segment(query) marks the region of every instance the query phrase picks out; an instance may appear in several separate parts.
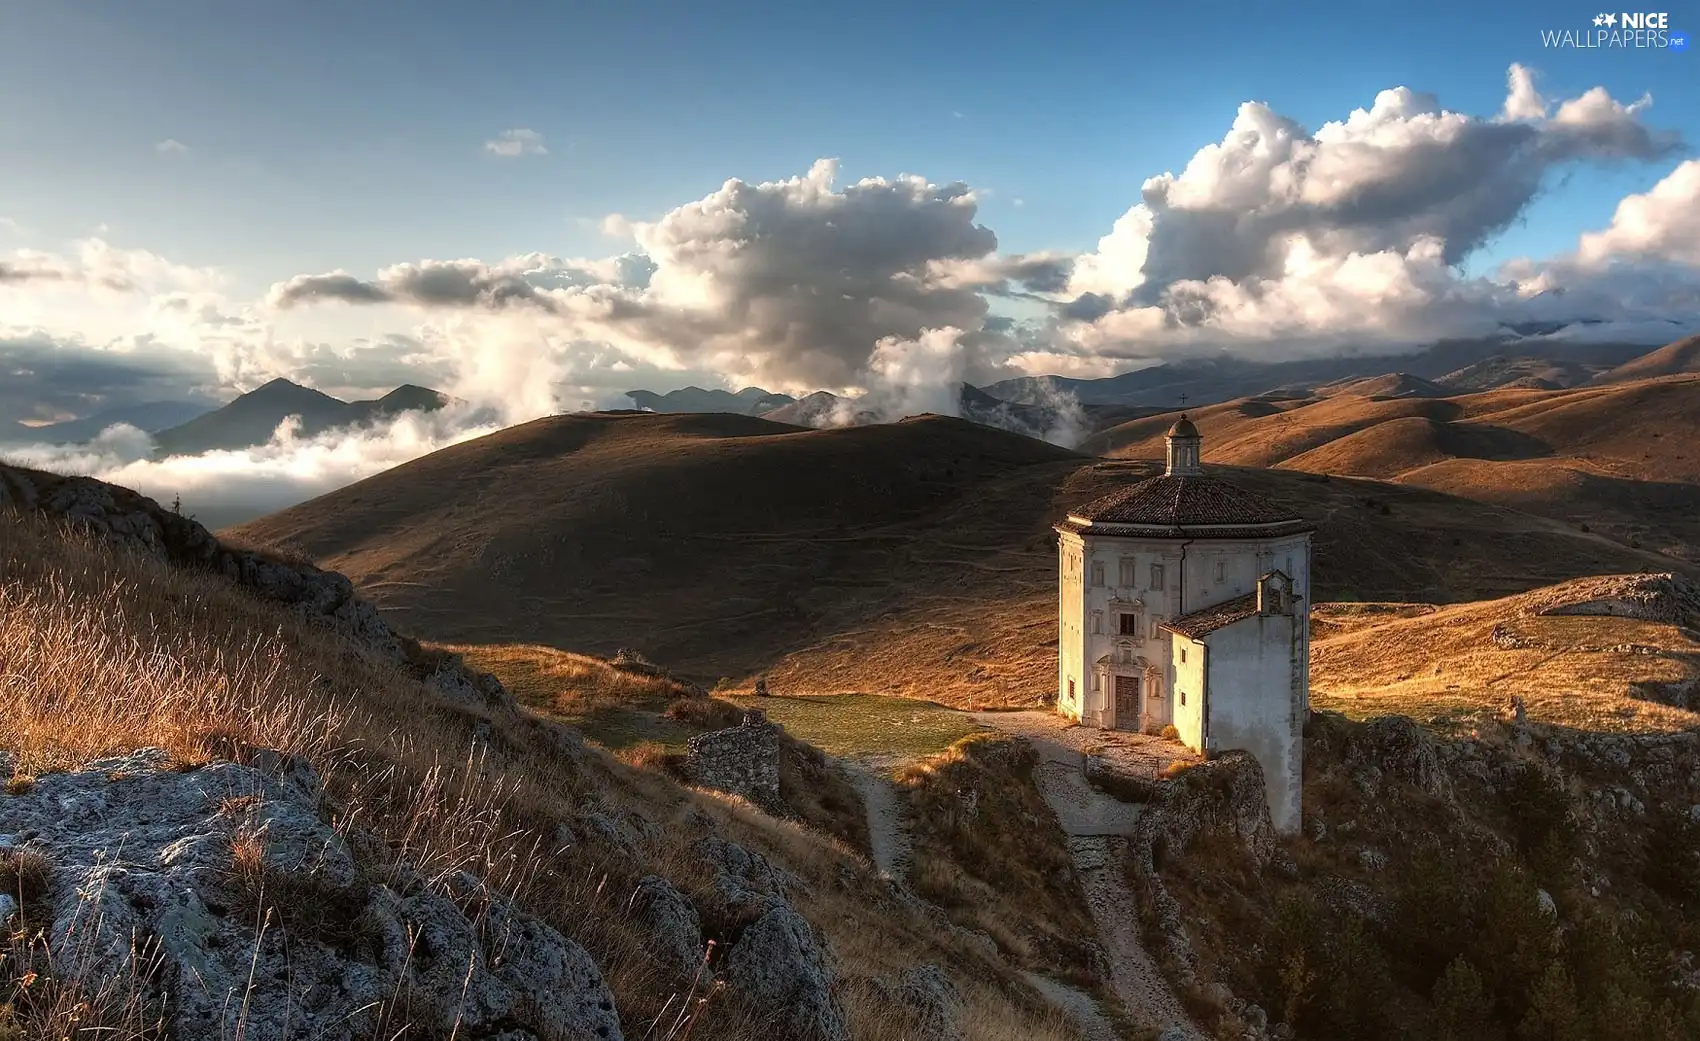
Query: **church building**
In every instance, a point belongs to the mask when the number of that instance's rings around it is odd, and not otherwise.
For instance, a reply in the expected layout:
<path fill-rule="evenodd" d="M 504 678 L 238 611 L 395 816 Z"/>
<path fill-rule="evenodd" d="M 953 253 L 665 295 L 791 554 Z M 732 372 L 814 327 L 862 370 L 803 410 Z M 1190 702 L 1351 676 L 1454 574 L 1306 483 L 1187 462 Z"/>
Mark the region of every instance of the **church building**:
<path fill-rule="evenodd" d="M 1308 713 L 1308 610 L 1311 525 L 1279 506 L 1206 473 L 1201 464 L 1201 435 L 1184 414 L 1168 431 L 1166 472 L 1080 506 L 1059 525 L 1059 712 L 1088 726 L 1149 732 L 1173 725 L 1185 746 L 1207 755 L 1231 749 L 1248 750 L 1262 766 L 1272 819 L 1277 831 L 1294 832 L 1300 827 L 1303 726 Z"/>

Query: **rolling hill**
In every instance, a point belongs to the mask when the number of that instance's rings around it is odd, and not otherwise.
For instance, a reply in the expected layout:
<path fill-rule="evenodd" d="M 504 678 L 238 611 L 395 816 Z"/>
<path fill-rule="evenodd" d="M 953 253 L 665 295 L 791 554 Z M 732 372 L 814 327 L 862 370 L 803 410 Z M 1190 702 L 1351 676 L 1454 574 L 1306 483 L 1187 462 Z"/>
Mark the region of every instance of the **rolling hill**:
<path fill-rule="evenodd" d="M 215 410 L 155 434 L 156 450 L 163 455 L 192 455 L 215 450 L 240 450 L 265 444 L 283 421 L 290 416 L 300 416 L 299 436 L 310 437 L 332 429 L 356 426 L 407 411 L 431 411 L 443 407 L 450 400 L 438 391 L 406 384 L 377 399 L 347 402 L 279 377 Z"/>
<path fill-rule="evenodd" d="M 1691 433 L 1700 427 L 1700 376 L 1678 375 L 1630 382 L 1589 385 L 1564 390 L 1504 389 L 1443 399 L 1378 400 L 1349 395 L 1277 401 L 1252 398 L 1192 411 L 1204 436 L 1206 461 L 1372 478 L 1421 487 L 1584 525 L 1689 561 L 1700 561 L 1700 453 Z M 1159 458 L 1170 415 L 1128 422 L 1094 436 L 1081 450 L 1118 458 Z"/>
<path fill-rule="evenodd" d="M 903 693 L 954 703 L 1040 704 L 1055 686 L 1055 521 L 1070 507 L 1154 472 L 1150 463 L 1088 459 L 1038 441 L 967 422 L 930 416 L 884 425 L 808 431 L 746 416 L 602 414 L 551 417 L 457 445 L 229 532 L 236 538 L 307 556 L 344 572 L 371 598 L 423 636 L 458 644 L 526 643 L 605 655 L 627 645 L 705 682 L 766 671 L 785 689 Z M 1505 595 L 1584 574 L 1670 569 L 1670 562 L 1560 523 L 1413 487 L 1261 469 L 1235 469 L 1232 479 L 1317 520 L 1315 581 L 1319 598 L 1457 601 Z"/>
<path fill-rule="evenodd" d="M 1596 383 L 1618 383 L 1653 377 L 1688 373 L 1700 373 L 1700 334 L 1676 342 L 1625 363 L 1594 378 Z"/>
<path fill-rule="evenodd" d="M 1592 344 L 1508 335 L 1499 337 L 1441 342 L 1403 354 L 1329 357 L 1268 362 L 1227 355 L 1157 365 L 1101 379 L 1078 379 L 1054 376 L 1023 377 L 986 385 L 985 391 L 1003 400 L 1038 404 L 1052 399 L 1058 391 L 1075 396 L 1083 405 L 1110 404 L 1171 407 L 1183 392 L 1190 401 L 1203 405 L 1262 395 L 1279 388 L 1310 396 L 1319 386 L 1385 377 L 1391 372 L 1445 384 L 1454 377 L 1457 390 L 1486 389 L 1527 376 L 1556 371 L 1574 373 L 1576 383 L 1645 354 L 1648 346 L 1613 343 Z M 1515 350 L 1517 358 L 1507 361 L 1506 352 Z"/>

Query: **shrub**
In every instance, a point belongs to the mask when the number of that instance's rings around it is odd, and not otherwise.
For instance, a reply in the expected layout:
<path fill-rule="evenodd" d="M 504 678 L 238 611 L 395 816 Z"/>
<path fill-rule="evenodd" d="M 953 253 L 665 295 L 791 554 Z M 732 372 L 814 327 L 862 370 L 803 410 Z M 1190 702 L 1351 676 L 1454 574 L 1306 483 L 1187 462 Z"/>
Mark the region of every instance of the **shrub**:
<path fill-rule="evenodd" d="M 1433 989 L 1430 1032 L 1435 1041 L 1492 1041 L 1503 1036 L 1503 1031 L 1493 1017 L 1492 1004 L 1480 975 L 1466 958 L 1459 956 L 1450 963 Z"/>
<path fill-rule="evenodd" d="M 1166 740 L 1177 741 L 1180 739 L 1178 728 L 1171 724 L 1163 727 L 1159 735 Z"/>

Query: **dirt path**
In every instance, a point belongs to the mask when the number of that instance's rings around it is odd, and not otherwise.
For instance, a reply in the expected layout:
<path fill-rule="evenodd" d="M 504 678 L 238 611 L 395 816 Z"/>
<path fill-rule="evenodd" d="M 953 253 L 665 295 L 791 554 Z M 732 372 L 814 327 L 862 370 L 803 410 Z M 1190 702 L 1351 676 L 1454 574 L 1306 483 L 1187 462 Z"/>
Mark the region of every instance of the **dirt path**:
<path fill-rule="evenodd" d="M 1070 852 L 1109 964 L 1111 987 L 1127 1013 L 1164 1031 L 1176 1027 L 1184 1038 L 1203 1038 L 1190 1021 L 1180 1001 L 1143 944 L 1136 900 L 1123 875 L 1127 840 L 1145 807 L 1121 802 L 1091 786 L 1084 773 L 1084 743 L 1100 747 L 1108 766 L 1121 769 L 1124 758 L 1142 773 L 1166 757 L 1179 758 L 1169 750 L 1171 743 L 1132 735 L 1113 735 L 1124 740 L 1116 744 L 1105 743 L 1102 731 L 1067 726 L 1050 713 L 980 713 L 975 720 L 1020 735 L 1031 742 L 1042 759 L 1034 774 L 1037 785 L 1069 839 Z M 1071 1006 L 1053 997 L 1053 1002 L 1067 1010 Z M 1081 1019 L 1091 1041 L 1092 1029 Z"/>
<path fill-rule="evenodd" d="M 1084 992 L 1036 973 L 1024 972 L 1022 977 L 1048 1001 L 1076 1023 L 1081 1028 L 1083 1041 L 1121 1041 L 1114 1026 L 1102 1012 L 1092 997 Z"/>
<path fill-rule="evenodd" d="M 863 799 L 869 831 L 871 858 L 883 878 L 905 884 L 912 859 L 912 847 L 907 817 L 904 812 L 902 800 L 891 779 L 891 774 L 900 760 L 886 757 L 867 757 L 853 760 L 844 760 L 845 767 Z"/>
<path fill-rule="evenodd" d="M 1188 1038 L 1204 1038 L 1194 1027 L 1174 991 L 1144 947 L 1135 898 L 1122 873 L 1127 844 L 1124 838 L 1097 836 L 1071 837 L 1070 849 L 1085 892 L 1087 903 L 1110 963 L 1112 988 L 1130 1015 L 1147 1021 L 1164 1032 L 1177 1027 Z M 1165 1041 L 1174 1035 L 1165 1032 Z"/>

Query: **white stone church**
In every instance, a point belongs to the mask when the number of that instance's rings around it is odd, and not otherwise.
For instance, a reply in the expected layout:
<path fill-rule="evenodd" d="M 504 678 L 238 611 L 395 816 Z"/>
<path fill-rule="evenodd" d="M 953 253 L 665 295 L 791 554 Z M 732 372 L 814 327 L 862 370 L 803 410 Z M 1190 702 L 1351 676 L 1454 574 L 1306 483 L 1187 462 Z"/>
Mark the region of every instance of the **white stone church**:
<path fill-rule="evenodd" d="M 1263 767 L 1272 821 L 1279 832 L 1296 831 L 1300 824 L 1303 725 L 1308 713 L 1308 609 L 1311 524 L 1273 504 L 1204 473 L 1198 429 L 1184 415 L 1168 430 L 1165 474 L 1142 481 L 1073 510 L 1059 526 L 1059 711 L 1085 725 L 1150 733 L 1172 724 L 1185 746 L 1207 755 L 1230 749 L 1248 750 Z"/>

